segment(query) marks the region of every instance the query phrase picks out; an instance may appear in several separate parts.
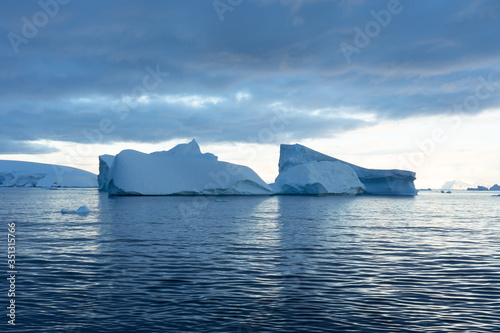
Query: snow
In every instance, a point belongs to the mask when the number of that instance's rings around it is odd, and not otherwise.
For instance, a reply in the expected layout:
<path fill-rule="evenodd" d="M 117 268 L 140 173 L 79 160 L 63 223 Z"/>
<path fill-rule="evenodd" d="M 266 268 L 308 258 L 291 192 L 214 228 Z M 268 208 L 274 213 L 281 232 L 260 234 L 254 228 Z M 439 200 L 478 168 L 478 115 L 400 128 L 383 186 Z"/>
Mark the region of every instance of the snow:
<path fill-rule="evenodd" d="M 287 171 L 281 172 L 274 182 L 271 186 L 275 192 L 282 194 L 349 194 L 353 195 L 363 193 L 365 188 L 352 168 L 347 165 L 340 162 L 317 161 L 313 161 L 290 167 Z"/>
<path fill-rule="evenodd" d="M 454 180 L 448 181 L 443 184 L 441 188 L 443 190 L 452 190 L 450 189 L 457 190 L 468 190 L 466 189 L 473 186 L 473 184 L 456 179 Z"/>
<path fill-rule="evenodd" d="M 72 210 L 62 209 L 61 212 L 63 214 L 87 214 L 91 211 L 85 206 L 81 206 L 75 211 L 76 210 Z"/>
<path fill-rule="evenodd" d="M 97 187 L 97 180 L 95 174 L 82 170 L 74 168 L 56 165 L 19 161 L 0 160 L 0 187 L 42 187 L 46 188 L 63 187 Z"/>
<path fill-rule="evenodd" d="M 291 145 L 282 144 L 280 148 L 279 175 L 271 186 L 278 194 L 357 194 L 363 192 L 376 195 L 418 195 L 414 185 L 415 176 L 414 172 L 402 170 L 384 170 L 368 169 L 357 166 L 315 151 L 299 144 Z"/>
<path fill-rule="evenodd" d="M 108 179 L 108 184 L 101 184 L 104 189 L 107 185 L 108 194 L 113 195 L 268 195 L 273 194 L 272 190 L 254 171 L 247 167 L 219 161 L 216 155 L 208 153 L 202 154 L 197 143 L 194 139 L 189 143 L 179 145 L 168 151 L 156 152 L 149 154 L 142 153 L 134 150 L 124 150 L 115 156 L 107 175 L 102 175 L 101 179 Z M 109 166 L 108 162 L 100 159 Z"/>

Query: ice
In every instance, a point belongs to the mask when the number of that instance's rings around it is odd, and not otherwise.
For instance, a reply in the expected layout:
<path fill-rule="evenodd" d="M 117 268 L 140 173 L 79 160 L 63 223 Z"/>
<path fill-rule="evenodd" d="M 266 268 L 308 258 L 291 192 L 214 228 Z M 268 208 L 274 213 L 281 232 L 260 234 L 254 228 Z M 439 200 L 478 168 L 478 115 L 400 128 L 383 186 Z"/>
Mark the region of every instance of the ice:
<path fill-rule="evenodd" d="M 500 186 L 497 184 L 494 185 L 488 190 L 493 191 L 500 191 Z"/>
<path fill-rule="evenodd" d="M 441 188 L 443 190 L 465 190 L 473 185 L 471 184 L 458 179 L 456 179 L 454 180 L 448 181 L 443 184 Z"/>
<path fill-rule="evenodd" d="M 99 174 L 97 180 L 98 178 L 98 187 L 100 191 L 104 191 L 107 192 L 108 190 L 109 179 L 108 174 L 109 176 L 109 171 L 114 161 L 115 156 L 111 155 L 102 155 L 100 156 L 99 157 Z"/>
<path fill-rule="evenodd" d="M 142 153 L 134 150 L 124 150 L 115 156 L 111 166 L 105 160 L 100 159 L 109 166 L 108 174 L 102 174 L 100 179 L 107 180 L 106 184 L 100 183 L 100 187 L 107 188 L 109 195 L 268 195 L 273 194 L 272 190 L 254 171 L 247 167 L 219 161 L 215 155 L 208 153 L 202 154 L 197 142 L 194 140 L 189 143 L 179 145 L 168 151 L 156 152 L 149 154 Z"/>
<path fill-rule="evenodd" d="M 97 180 L 95 174 L 82 170 L 74 168 L 56 165 L 30 162 L 18 161 L 0 160 L 0 187 L 41 187 L 46 188 L 69 187 L 97 187 Z"/>
<path fill-rule="evenodd" d="M 273 184 L 271 186 L 275 192 L 282 194 L 349 194 L 353 195 L 363 193 L 365 188 L 352 168 L 347 165 L 340 162 L 317 161 L 313 161 L 302 164 L 295 165 L 280 173 Z"/>
<path fill-rule="evenodd" d="M 76 210 L 72 210 L 62 209 L 61 212 L 63 214 L 87 214 L 91 211 L 85 206 L 81 206 Z"/>
<path fill-rule="evenodd" d="M 315 151 L 299 144 L 291 145 L 281 144 L 280 149 L 279 174 L 274 184 L 270 184 L 277 193 L 284 194 L 357 194 L 363 192 L 376 195 L 418 195 L 414 185 L 415 176 L 414 172 L 402 170 L 384 170 L 368 169 L 357 166 Z"/>

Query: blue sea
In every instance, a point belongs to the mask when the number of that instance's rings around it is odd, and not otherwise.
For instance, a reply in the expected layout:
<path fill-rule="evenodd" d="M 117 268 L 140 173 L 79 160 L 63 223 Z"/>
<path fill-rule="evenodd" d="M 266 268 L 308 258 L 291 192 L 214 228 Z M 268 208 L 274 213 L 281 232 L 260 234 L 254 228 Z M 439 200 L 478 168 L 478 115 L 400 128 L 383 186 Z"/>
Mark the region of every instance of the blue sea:
<path fill-rule="evenodd" d="M 2 232 L 3 271 L 1 332 L 299 332 L 500 332 L 500 197 L 493 197 L 494 192 L 422 192 L 415 197 L 340 196 L 208 197 L 111 197 L 94 189 L 64 189 L 53 191 L 31 188 L 0 188 L 0 217 Z M 9 281 L 7 258 L 9 225 L 15 222 L 15 297 L 8 297 Z M 86 215 L 61 214 L 61 209 L 76 209 L 84 204 L 91 212 Z M 15 298 L 15 326 L 8 324 L 9 302 Z"/>

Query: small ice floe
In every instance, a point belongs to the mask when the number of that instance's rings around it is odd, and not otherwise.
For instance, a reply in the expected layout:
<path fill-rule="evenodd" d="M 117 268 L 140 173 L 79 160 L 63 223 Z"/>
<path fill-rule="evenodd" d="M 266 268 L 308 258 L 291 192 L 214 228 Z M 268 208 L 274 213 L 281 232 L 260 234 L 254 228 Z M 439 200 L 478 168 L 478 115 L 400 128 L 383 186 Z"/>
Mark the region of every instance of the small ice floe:
<path fill-rule="evenodd" d="M 226 200 L 220 199 L 215 199 L 215 202 L 228 202 Z"/>
<path fill-rule="evenodd" d="M 58 190 L 58 187 L 51 185 L 53 186 L 50 186 L 42 187 L 43 190 Z"/>
<path fill-rule="evenodd" d="M 81 206 L 76 210 L 72 210 L 62 209 L 61 212 L 63 214 L 88 214 L 90 212 L 88 208 L 85 206 Z"/>
<path fill-rule="evenodd" d="M 449 194 L 453 193 L 449 190 L 445 193 Z"/>
<path fill-rule="evenodd" d="M 496 195 L 493 195 L 493 197 L 500 197 L 500 194 Z"/>

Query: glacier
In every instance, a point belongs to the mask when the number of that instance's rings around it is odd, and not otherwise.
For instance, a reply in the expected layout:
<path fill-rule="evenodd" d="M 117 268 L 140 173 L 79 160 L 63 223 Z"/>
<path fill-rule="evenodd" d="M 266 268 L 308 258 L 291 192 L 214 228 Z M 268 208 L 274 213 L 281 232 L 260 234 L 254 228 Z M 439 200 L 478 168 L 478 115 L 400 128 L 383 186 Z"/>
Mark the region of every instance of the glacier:
<path fill-rule="evenodd" d="M 100 156 L 99 188 L 106 191 L 111 195 L 117 196 L 122 195 L 269 195 L 274 194 L 273 190 L 251 169 L 245 166 L 237 165 L 226 162 L 219 161 L 217 156 L 210 153 L 202 153 L 197 142 L 193 139 L 190 143 L 180 144 L 169 150 L 147 154 L 133 150 L 124 150 L 115 156 L 109 155 Z"/>
<path fill-rule="evenodd" d="M 381 170 L 364 168 L 318 152 L 299 144 L 292 145 L 280 144 L 279 175 L 271 186 L 277 194 L 310 194 L 314 195 L 331 194 L 352 194 L 393 195 L 404 195 L 413 196 L 418 194 L 414 184 L 415 172 L 403 170 Z"/>
<path fill-rule="evenodd" d="M 46 188 L 69 187 L 89 188 L 98 186 L 96 175 L 90 172 L 75 168 L 57 165 L 22 161 L 0 160 L 0 187 L 39 187 Z"/>

